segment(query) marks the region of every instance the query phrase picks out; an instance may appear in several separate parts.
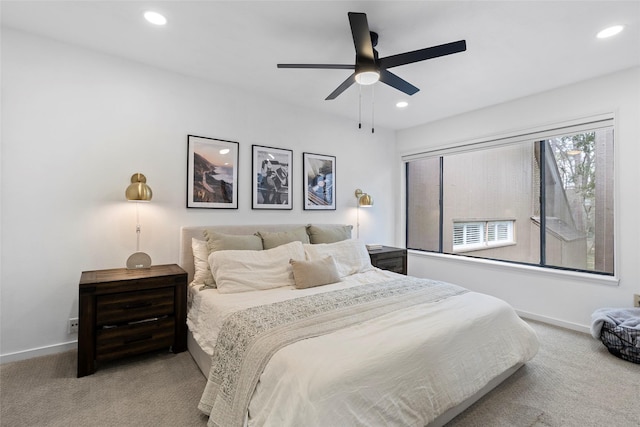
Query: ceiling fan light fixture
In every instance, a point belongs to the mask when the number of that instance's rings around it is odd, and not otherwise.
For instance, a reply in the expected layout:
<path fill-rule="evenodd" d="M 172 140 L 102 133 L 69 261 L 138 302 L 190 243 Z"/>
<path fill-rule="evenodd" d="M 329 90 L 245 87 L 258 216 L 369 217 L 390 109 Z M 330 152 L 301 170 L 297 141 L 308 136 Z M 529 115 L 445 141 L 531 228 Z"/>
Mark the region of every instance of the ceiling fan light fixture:
<path fill-rule="evenodd" d="M 363 85 L 370 85 L 376 83 L 380 77 L 380 73 L 376 71 L 364 71 L 356 74 L 355 79 L 358 84 Z"/>

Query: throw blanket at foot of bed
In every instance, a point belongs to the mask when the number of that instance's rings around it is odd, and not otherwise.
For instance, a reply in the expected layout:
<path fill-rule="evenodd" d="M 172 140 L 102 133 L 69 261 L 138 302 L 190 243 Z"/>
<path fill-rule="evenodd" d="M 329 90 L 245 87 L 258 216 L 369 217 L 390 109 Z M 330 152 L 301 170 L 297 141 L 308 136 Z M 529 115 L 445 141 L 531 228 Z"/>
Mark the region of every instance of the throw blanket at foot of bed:
<path fill-rule="evenodd" d="M 446 283 L 409 277 L 388 282 L 371 284 L 254 307 L 232 314 L 225 322 L 220 332 L 214 349 L 213 362 L 206 387 L 198 408 L 210 416 L 208 426 L 243 426 L 250 400 L 261 374 L 272 355 L 285 346 L 297 341 L 326 334 L 344 328 L 399 310 L 420 304 L 431 303 L 468 292 L 465 288 Z"/>

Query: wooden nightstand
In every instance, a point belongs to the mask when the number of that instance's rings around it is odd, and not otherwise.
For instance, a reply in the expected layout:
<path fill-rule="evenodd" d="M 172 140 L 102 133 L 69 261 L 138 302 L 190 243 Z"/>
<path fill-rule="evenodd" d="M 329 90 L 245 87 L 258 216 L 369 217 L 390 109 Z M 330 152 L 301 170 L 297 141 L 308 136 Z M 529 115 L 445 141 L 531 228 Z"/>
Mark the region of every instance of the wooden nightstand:
<path fill-rule="evenodd" d="M 406 249 L 384 246 L 380 249 L 376 249 L 368 250 L 371 260 L 372 265 L 378 268 L 395 272 L 406 275 L 407 273 L 407 251 Z"/>
<path fill-rule="evenodd" d="M 94 373 L 98 362 L 106 361 L 167 347 L 171 347 L 174 353 L 185 351 L 187 347 L 186 305 L 187 291 L 187 273 L 176 264 L 153 266 L 147 269 L 131 270 L 123 268 L 82 272 L 79 287 L 79 323 L 77 376 L 81 377 Z"/>

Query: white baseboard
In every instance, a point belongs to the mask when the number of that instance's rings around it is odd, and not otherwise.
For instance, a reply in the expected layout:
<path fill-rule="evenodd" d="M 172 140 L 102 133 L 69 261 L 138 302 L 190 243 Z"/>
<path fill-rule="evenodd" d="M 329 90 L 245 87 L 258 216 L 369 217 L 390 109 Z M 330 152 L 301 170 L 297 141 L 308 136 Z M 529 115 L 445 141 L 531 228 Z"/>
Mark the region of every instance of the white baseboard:
<path fill-rule="evenodd" d="M 559 327 L 585 333 L 590 334 L 590 326 L 578 324 L 546 316 L 544 316 L 516 309 L 516 312 L 520 317 L 554 325 Z"/>
<path fill-rule="evenodd" d="M 59 353 L 75 349 L 77 348 L 77 340 L 63 343 L 17 352 L 0 355 L 0 364 L 8 363 L 15 361 L 24 360 L 36 357 Z"/>

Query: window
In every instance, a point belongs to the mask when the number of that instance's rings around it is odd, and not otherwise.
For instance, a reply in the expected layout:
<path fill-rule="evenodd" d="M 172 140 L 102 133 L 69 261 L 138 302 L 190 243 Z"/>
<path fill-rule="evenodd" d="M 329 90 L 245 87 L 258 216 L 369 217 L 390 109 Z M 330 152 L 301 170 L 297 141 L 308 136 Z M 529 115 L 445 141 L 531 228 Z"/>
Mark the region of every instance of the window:
<path fill-rule="evenodd" d="M 453 227 L 453 251 L 457 252 L 478 250 L 482 250 L 491 246 L 493 247 L 513 244 L 513 221 L 483 221 L 481 222 L 454 222 Z"/>
<path fill-rule="evenodd" d="M 563 269 L 614 275 L 613 196 L 613 118 L 603 117 L 591 121 L 554 129 L 405 157 L 406 165 L 406 226 L 407 248 Z"/>
<path fill-rule="evenodd" d="M 484 241 L 483 237 L 485 224 L 481 222 L 475 222 L 471 223 L 454 223 L 453 238 L 453 249 L 460 249 L 481 246 Z"/>

